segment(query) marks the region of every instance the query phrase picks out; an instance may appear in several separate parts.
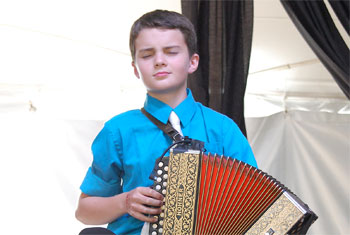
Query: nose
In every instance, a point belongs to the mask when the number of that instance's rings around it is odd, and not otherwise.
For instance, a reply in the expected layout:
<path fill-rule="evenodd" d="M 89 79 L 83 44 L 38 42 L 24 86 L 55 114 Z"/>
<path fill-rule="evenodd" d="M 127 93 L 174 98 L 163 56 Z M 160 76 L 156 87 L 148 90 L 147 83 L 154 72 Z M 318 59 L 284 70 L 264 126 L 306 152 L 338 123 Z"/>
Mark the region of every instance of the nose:
<path fill-rule="evenodd" d="M 157 53 L 155 57 L 155 67 L 159 67 L 164 66 L 166 65 L 166 61 L 165 57 L 163 53 Z"/>

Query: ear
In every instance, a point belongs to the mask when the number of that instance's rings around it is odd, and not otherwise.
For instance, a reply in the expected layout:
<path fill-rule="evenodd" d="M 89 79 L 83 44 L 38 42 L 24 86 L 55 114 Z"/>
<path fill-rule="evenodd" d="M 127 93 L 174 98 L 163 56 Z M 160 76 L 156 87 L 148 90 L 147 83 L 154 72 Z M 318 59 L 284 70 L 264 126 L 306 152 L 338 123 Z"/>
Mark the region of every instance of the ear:
<path fill-rule="evenodd" d="M 191 56 L 190 61 L 190 65 L 188 71 L 189 75 L 190 74 L 196 71 L 198 67 L 199 61 L 199 55 L 195 53 Z"/>
<path fill-rule="evenodd" d="M 134 73 L 137 78 L 140 78 L 139 73 L 135 64 L 133 60 L 132 62 L 132 66 L 134 69 Z"/>

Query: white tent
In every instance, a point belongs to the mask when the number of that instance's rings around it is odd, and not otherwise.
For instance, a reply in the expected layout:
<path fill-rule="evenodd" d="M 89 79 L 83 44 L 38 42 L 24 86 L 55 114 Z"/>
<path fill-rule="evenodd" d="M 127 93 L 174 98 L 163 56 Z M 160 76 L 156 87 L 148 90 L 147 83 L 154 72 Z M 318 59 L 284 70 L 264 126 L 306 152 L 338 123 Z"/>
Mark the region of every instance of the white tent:
<path fill-rule="evenodd" d="M 180 1 L 168 0 L 130 0 L 122 3 L 114 0 L 45 0 L 5 0 L 0 2 L 0 154 L 2 162 L 0 174 L 3 192 L 0 201 L 2 234 L 18 234 L 24 232 L 32 234 L 77 234 L 84 226 L 75 220 L 74 213 L 80 191 L 79 186 L 91 161 L 90 145 L 105 120 L 125 110 L 142 107 L 145 94 L 142 84 L 133 74 L 128 47 L 129 30 L 133 21 L 145 12 L 159 8 L 181 12 Z M 282 181 L 318 214 L 319 218 L 310 230 L 310 234 L 350 234 L 349 217 L 349 156 L 350 110 L 349 103 L 330 76 L 304 41 L 284 11 L 278 0 L 260 0 L 255 2 L 255 17 L 252 56 L 246 98 L 246 120 L 248 136 L 260 168 Z"/>
<path fill-rule="evenodd" d="M 350 160 L 350 103 L 340 89 L 297 30 L 278 0 L 255 1 L 255 13 L 252 54 L 250 72 L 245 100 L 245 113 L 248 136 L 260 168 L 270 173 L 282 182 L 301 198 L 320 217 L 309 230 L 309 234 L 350 234 L 350 214 L 349 199 L 350 187 L 349 180 Z M 350 41 L 348 36 L 333 13 L 332 8 L 328 8 L 348 46 Z"/>

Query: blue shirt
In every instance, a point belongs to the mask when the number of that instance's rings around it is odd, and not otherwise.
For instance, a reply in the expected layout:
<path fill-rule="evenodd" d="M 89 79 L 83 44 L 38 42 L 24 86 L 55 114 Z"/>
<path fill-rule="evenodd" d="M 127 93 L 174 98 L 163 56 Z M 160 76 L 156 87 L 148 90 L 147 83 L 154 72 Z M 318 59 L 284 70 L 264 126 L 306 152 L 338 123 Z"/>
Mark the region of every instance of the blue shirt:
<path fill-rule="evenodd" d="M 92 196 L 101 196 L 106 197 L 129 191 L 140 186 L 150 186 L 153 182 L 148 178 L 154 167 L 155 161 L 164 151 L 168 146 L 172 144 L 172 140 L 165 134 L 138 110 L 131 110 L 116 116 L 106 122 L 103 128 L 92 143 L 93 160 L 92 164 L 87 173 L 81 186 L 82 193 Z M 181 122 L 181 128 L 184 135 L 205 142 L 205 149 L 209 152 L 232 157 L 245 162 L 256 167 L 256 162 L 248 142 L 238 127 L 231 119 L 226 116 L 206 107 L 199 103 L 195 102 L 190 90 L 188 89 L 186 99 L 174 109 L 162 102 L 148 95 L 143 108 L 163 123 L 167 123 L 171 111 L 174 111 L 178 116 Z M 108 225 L 108 228 L 116 234 L 139 234 L 144 222 L 138 220 L 132 217 L 128 213 L 124 215 Z"/>

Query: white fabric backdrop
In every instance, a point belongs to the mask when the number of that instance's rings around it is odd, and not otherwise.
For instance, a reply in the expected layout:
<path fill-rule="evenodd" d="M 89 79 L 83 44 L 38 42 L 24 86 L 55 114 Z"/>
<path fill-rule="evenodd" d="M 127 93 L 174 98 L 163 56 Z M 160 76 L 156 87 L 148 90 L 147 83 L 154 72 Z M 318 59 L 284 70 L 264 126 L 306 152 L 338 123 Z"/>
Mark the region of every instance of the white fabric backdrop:
<path fill-rule="evenodd" d="M 91 142 L 103 122 L 95 121 L 72 121 L 40 116 L 34 113 L 23 114 L 0 118 L 0 154 L 2 161 L 0 173 L 2 185 L 2 191 L 0 203 L 1 213 L 1 234 L 11 235 L 22 234 L 77 234 L 84 227 L 75 218 L 74 213 L 79 195 L 79 185 L 91 160 L 90 149 Z"/>
<path fill-rule="evenodd" d="M 246 118 L 248 137 L 258 162 L 259 168 L 278 179 L 303 200 L 320 218 L 312 225 L 309 234 L 350 234 L 350 227 L 349 223 L 350 213 L 349 201 L 350 187 L 349 181 L 350 177 L 349 151 L 350 141 L 350 115 L 333 113 L 294 110 L 287 112 L 280 112 L 266 117 Z"/>

